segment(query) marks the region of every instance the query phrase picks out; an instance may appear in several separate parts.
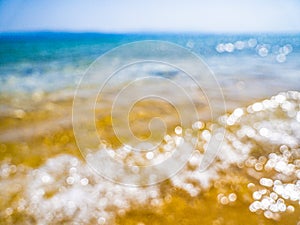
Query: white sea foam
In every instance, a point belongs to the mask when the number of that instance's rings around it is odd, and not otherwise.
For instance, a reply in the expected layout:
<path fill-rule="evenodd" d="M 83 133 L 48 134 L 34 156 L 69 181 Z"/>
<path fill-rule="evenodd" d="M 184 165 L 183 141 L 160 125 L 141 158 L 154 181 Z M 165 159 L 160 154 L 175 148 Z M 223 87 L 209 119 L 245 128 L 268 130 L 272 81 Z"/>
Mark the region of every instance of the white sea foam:
<path fill-rule="evenodd" d="M 97 175 L 84 163 L 79 160 L 75 157 L 68 155 L 63 155 L 49 159 L 45 164 L 37 169 L 32 169 L 26 168 L 24 172 L 19 171 L 14 176 L 2 179 L 1 186 L 1 190 L 9 190 L 11 181 L 19 185 L 19 189 L 22 193 L 21 201 L 13 203 L 17 207 L 12 210 L 26 213 L 34 218 L 38 224 L 59 224 L 64 221 L 72 222 L 72 224 L 94 223 L 98 221 L 100 224 L 104 221 L 111 223 L 114 217 L 119 214 L 124 214 L 128 209 L 134 205 L 153 204 L 152 199 L 160 200 L 160 194 L 157 186 L 141 188 L 137 188 L 119 185 L 111 182 Z M 2 165 L 2 172 L 4 167 L 9 167 L 7 163 L 6 166 Z"/>

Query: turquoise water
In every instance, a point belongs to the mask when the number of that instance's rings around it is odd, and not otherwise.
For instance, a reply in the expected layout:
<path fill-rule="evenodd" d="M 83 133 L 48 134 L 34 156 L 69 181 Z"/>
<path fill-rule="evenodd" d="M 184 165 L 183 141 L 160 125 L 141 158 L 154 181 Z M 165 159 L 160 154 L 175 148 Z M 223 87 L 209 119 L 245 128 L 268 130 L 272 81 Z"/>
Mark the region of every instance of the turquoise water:
<path fill-rule="evenodd" d="M 16 92 L 49 91 L 69 87 L 74 87 L 90 64 L 101 55 L 115 47 L 131 42 L 145 40 L 159 40 L 172 42 L 189 49 L 201 57 L 208 65 L 215 74 L 222 86 L 226 89 L 239 82 L 246 89 L 256 88 L 263 93 L 263 87 L 259 87 L 256 83 L 267 82 L 275 88 L 271 94 L 275 94 L 280 91 L 299 89 L 300 63 L 299 59 L 300 53 L 300 34 L 245 34 L 241 35 L 235 34 L 230 35 L 216 34 L 111 34 L 89 33 L 54 33 L 44 32 L 36 33 L 0 33 L 0 92 Z"/>

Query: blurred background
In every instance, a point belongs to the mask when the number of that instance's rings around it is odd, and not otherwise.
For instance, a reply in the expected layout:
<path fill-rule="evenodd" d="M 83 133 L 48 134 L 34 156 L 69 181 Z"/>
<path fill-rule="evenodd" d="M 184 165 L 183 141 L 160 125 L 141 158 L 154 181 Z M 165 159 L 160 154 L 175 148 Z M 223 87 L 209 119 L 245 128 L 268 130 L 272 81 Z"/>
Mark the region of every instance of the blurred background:
<path fill-rule="evenodd" d="M 77 0 L 69 1 L 1 0 L 0 6 L 0 224 L 200 224 L 299 224 L 300 178 L 300 115 L 299 111 L 300 67 L 300 2 L 295 0 L 214 1 L 158 1 L 144 2 L 135 0 L 123 1 L 83 1 Z M 227 112 L 216 121 L 211 121 L 208 101 L 202 94 L 200 107 L 203 118 L 192 125 L 193 135 L 199 142 L 194 155 L 180 173 L 160 184 L 148 187 L 128 187 L 113 183 L 96 174 L 87 166 L 76 144 L 72 124 L 72 106 L 75 89 L 86 70 L 99 56 L 120 45 L 143 40 L 169 41 L 185 48 L 201 57 L 216 77 L 223 91 Z M 187 140 L 189 133 L 184 131 L 171 119 L 177 116 L 168 104 L 150 102 L 143 103 L 132 115 L 133 120 L 152 118 L 158 112 L 171 118 L 170 126 L 162 144 L 162 149 L 175 148 L 178 137 Z M 95 151 L 107 150 L 121 156 L 121 160 L 131 160 L 128 150 L 124 150 L 113 133 L 111 117 L 104 109 L 96 119 L 97 128 L 105 141 Z M 227 131 L 221 153 L 211 167 L 205 172 L 200 172 L 199 166 L 214 126 Z M 146 67 L 143 73 L 172 79 L 177 73 L 172 70 L 156 70 Z M 145 128 L 138 127 L 136 131 L 141 136 L 148 132 Z M 142 160 L 151 161 L 153 156 L 145 155 Z M 213 93 L 217 88 L 211 85 L 210 89 Z M 177 55 L 179 61 L 186 60 Z"/>

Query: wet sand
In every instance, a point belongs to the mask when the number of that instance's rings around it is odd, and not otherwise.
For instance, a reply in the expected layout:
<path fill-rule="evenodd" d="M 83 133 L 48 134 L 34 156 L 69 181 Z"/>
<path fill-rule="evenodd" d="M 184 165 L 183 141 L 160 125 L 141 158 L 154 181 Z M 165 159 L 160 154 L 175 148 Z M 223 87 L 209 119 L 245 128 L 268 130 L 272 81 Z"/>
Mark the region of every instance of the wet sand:
<path fill-rule="evenodd" d="M 177 175 L 180 182 L 178 183 L 171 179 L 156 186 L 158 195 L 147 198 L 146 202 L 140 203 L 132 199 L 129 207 L 113 205 L 109 212 L 114 212 L 110 216 L 104 217 L 89 214 L 83 221 L 87 224 L 113 224 L 217 224 L 297 224 L 300 207 L 298 202 L 288 197 L 285 199 L 281 197 L 285 203 L 285 208 L 281 211 L 262 209 L 253 210 L 250 206 L 255 202 L 253 195 L 259 190 L 266 200 L 269 194 L 274 193 L 274 186 L 263 185 L 261 179 L 265 177 L 285 183 L 296 185 L 298 179 L 296 173 L 300 171 L 296 160 L 299 160 L 299 142 L 290 146 L 285 143 L 270 141 L 270 138 L 255 138 L 248 135 L 239 138 L 242 143 L 238 148 L 245 148 L 247 141 L 252 145 L 248 154 L 231 163 L 227 162 L 225 167 L 221 162 L 230 158 L 218 158 L 214 164 L 214 173 L 209 173 L 205 175 L 206 184 L 197 178 L 193 179 L 186 174 L 196 170 L 197 166 L 189 163 L 185 169 Z M 0 203 L 1 212 L 0 216 L 3 223 L 8 224 L 15 224 L 34 223 L 45 219 L 47 215 L 35 216 L 28 201 L 22 209 L 21 205 L 28 188 L 24 180 L 35 170 L 42 171 L 43 165 L 50 159 L 66 155 L 75 156 L 83 165 L 84 162 L 75 141 L 72 125 L 72 98 L 62 95 L 58 99 L 56 94 L 40 94 L 25 96 L 21 99 L 2 97 L 1 102 L 2 108 L 0 117 L 1 187 Z M 176 118 L 174 110 L 160 102 L 156 103 L 158 111 L 148 109 L 154 105 L 153 101 L 146 101 L 130 114 L 133 122 L 136 118 L 145 119 L 150 118 L 158 113 L 169 117 Z M 264 170 L 265 166 L 272 152 L 278 156 L 290 153 L 289 163 L 294 165 L 294 172 L 288 176 L 277 170 Z M 265 115 L 265 117 L 259 112 L 254 113 L 257 117 L 244 116 L 245 120 L 229 126 L 227 132 L 236 135 L 241 126 L 250 126 L 261 121 L 277 120 L 281 118 L 280 110 Z M 108 141 L 113 149 L 119 148 L 120 144 L 113 133 L 111 121 L 108 115 L 99 115 L 96 121 L 97 127 L 103 138 Z M 149 131 L 138 124 L 132 128 L 134 132 L 144 138 L 149 135 Z M 178 121 L 170 119 L 168 123 L 168 134 L 173 135 Z M 54 214 L 53 223 L 57 224 L 63 222 L 71 225 L 72 217 L 56 218 Z M 245 100 L 236 99 L 228 105 L 237 105 L 246 107 L 252 102 Z M 64 192 L 64 189 L 46 193 L 43 198 L 45 201 L 51 199 L 60 192 Z M 202 121 L 207 125 L 200 131 L 208 130 L 211 123 L 203 117 Z M 54 173 L 61 173 L 55 182 L 59 183 L 63 177 L 68 177 L 62 172 L 58 171 Z M 202 114 L 208 113 L 204 102 L 201 106 Z M 283 145 L 288 146 L 285 153 L 279 149 Z M 235 142 L 229 138 L 229 145 L 233 146 Z M 96 184 L 89 183 L 91 190 Z M 79 207 L 78 211 L 75 215 L 83 210 Z M 277 192 L 277 197 L 274 201 L 280 199 Z M 146 109 L 146 113 L 142 109 Z"/>

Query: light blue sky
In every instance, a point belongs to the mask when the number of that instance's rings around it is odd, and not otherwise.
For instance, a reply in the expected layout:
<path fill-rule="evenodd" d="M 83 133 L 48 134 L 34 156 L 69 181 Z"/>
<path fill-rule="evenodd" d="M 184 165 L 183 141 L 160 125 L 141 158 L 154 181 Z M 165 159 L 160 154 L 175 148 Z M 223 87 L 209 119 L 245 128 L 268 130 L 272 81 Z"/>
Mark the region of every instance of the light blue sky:
<path fill-rule="evenodd" d="M 147 1 L 139 0 L 49 0 L 0 0 L 0 31 L 49 30 L 117 32 L 161 31 L 170 32 L 184 31 L 193 32 L 300 32 L 300 1 L 296 0 L 209 0 L 205 1 L 189 0 L 149 0 Z"/>

